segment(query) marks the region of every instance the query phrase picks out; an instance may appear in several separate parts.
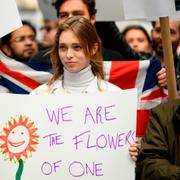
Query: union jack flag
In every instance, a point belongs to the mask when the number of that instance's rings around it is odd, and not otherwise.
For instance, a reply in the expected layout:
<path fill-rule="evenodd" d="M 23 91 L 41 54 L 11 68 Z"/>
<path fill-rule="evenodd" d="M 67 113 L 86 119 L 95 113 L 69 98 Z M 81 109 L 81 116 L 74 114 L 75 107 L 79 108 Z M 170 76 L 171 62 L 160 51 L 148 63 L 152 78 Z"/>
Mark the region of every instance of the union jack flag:
<path fill-rule="evenodd" d="M 147 125 L 149 114 L 149 110 L 154 107 L 163 102 L 167 94 L 163 89 L 158 86 L 156 78 L 156 73 L 160 70 L 161 66 L 159 60 L 146 60 L 142 61 L 109 61 L 104 62 L 105 75 L 105 79 L 123 89 L 136 88 L 138 89 L 137 128 L 136 131 L 137 136 L 141 136 L 143 135 Z M 42 83 L 45 83 L 52 77 L 51 68 L 48 64 L 31 64 L 18 62 L 13 59 L 6 57 L 1 51 L 0 53 L 0 92 L 8 92 L 20 94 L 27 94 Z"/>
<path fill-rule="evenodd" d="M 105 79 L 123 89 L 126 89 L 137 88 L 138 96 L 137 118 L 136 131 L 136 136 L 138 137 L 142 137 L 146 129 L 149 117 L 149 115 L 150 109 L 154 107 L 167 100 L 167 90 L 160 87 L 157 82 L 156 73 L 161 69 L 161 65 L 159 60 L 158 60 L 152 59 L 154 60 L 134 61 L 115 61 L 105 62 Z"/>
<path fill-rule="evenodd" d="M 0 92 L 7 92 L 19 94 L 29 94 L 33 89 L 37 87 L 43 83 L 46 83 L 51 76 L 52 78 L 51 68 L 49 65 L 45 64 L 39 64 L 23 63 L 15 60 L 6 56 L 0 50 Z"/>

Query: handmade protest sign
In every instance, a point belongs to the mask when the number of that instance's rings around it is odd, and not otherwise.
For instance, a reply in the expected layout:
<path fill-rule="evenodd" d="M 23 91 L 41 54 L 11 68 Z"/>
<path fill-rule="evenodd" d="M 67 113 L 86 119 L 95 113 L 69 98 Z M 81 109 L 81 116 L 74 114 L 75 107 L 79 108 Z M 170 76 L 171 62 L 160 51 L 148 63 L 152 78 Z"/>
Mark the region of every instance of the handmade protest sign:
<path fill-rule="evenodd" d="M 146 0 L 135 0 L 137 1 L 131 0 L 123 0 L 124 14 L 125 19 L 145 19 L 154 20 L 158 20 L 159 17 L 163 17 L 168 16 L 172 19 L 179 19 L 179 16 L 180 14 L 176 11 L 175 6 L 175 0 L 150 0 L 152 1 Z"/>
<path fill-rule="evenodd" d="M 16 1 L 14 0 L 8 0 L 4 1 L 1 1 L 0 12 L 0 37 L 1 37 L 13 31 L 21 26 L 22 26 L 21 19 L 19 15 L 19 13 L 17 9 Z"/>
<path fill-rule="evenodd" d="M 130 158 L 128 150 L 129 144 L 133 142 L 135 137 L 135 132 L 137 101 L 136 89 L 131 90 L 109 93 L 53 95 L 28 95 L 0 94 L 0 107 L 4 107 L 0 115 L 1 122 L 0 127 L 0 162 L 1 166 L 0 171 L 0 179 L 12 180 L 29 179 L 53 180 L 62 179 L 75 180 L 73 179 L 84 180 L 98 180 L 121 179 L 125 180 L 134 179 L 134 163 Z"/>
<path fill-rule="evenodd" d="M 97 20 L 104 21 L 113 20 L 115 21 L 133 19 L 134 20 L 141 19 L 145 20 L 143 19 L 157 20 L 159 17 L 168 15 L 169 17 L 174 19 L 178 19 L 180 14 L 177 12 L 178 8 L 179 0 L 128 0 L 110 0 L 112 1 L 106 0 L 97 0 L 96 2 L 97 16 Z"/>

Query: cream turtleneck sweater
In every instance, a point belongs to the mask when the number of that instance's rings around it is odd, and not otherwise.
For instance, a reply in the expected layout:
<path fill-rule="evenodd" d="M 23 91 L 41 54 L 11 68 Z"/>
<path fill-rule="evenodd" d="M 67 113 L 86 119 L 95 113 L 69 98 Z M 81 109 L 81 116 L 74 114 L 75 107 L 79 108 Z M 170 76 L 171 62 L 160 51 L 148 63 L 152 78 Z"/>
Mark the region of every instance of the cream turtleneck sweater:
<path fill-rule="evenodd" d="M 90 64 L 88 67 L 84 69 L 77 73 L 72 73 L 68 71 L 64 68 L 64 72 L 63 85 L 64 91 L 68 93 L 85 93 L 88 87 L 94 79 L 95 77 L 93 73 L 92 72 Z"/>

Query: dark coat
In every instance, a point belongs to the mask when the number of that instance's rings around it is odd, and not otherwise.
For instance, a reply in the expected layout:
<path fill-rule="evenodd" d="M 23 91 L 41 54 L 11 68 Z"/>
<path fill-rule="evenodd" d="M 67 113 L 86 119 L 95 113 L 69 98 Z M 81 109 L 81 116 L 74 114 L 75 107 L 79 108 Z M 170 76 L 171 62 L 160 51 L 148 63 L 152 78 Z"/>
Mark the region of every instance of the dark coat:
<path fill-rule="evenodd" d="M 145 134 L 142 140 L 142 144 L 139 156 L 137 161 L 136 172 L 136 180 L 180 180 L 180 100 L 175 100 L 170 102 L 169 102 L 154 108 L 151 112 L 150 120 Z"/>

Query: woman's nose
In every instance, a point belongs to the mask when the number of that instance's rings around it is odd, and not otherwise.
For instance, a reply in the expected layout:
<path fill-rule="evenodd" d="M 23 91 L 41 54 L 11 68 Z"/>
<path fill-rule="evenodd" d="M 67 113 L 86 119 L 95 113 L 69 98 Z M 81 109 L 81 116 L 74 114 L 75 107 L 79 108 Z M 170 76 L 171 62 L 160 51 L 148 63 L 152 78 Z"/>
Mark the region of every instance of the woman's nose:
<path fill-rule="evenodd" d="M 66 57 L 67 56 L 69 58 L 71 58 L 73 56 L 72 49 L 70 47 L 67 51 Z"/>

